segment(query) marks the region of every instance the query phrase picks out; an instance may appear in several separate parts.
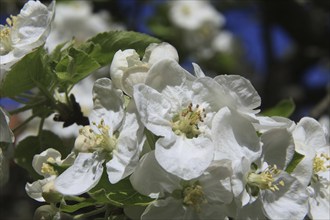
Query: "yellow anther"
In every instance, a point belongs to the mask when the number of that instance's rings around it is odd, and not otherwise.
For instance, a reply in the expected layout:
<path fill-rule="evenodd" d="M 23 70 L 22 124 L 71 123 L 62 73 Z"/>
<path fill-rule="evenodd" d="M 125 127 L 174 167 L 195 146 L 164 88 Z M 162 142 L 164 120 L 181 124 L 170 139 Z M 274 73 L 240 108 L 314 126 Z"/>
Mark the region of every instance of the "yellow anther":
<path fill-rule="evenodd" d="M 43 163 L 41 169 L 41 173 L 48 175 L 58 175 L 57 171 L 55 170 L 53 166 L 49 164 L 50 163 Z M 48 157 L 47 161 L 48 162 L 48 160 L 51 161 L 53 161 L 49 158 Z M 52 159 L 55 161 L 53 158 Z"/>
<path fill-rule="evenodd" d="M 99 124 L 92 122 L 93 125 L 97 128 L 98 132 L 95 132 L 90 126 L 86 126 L 81 129 L 80 129 L 79 133 L 82 137 L 81 141 L 85 144 L 84 148 L 88 147 L 88 151 L 92 152 L 96 150 L 103 150 L 111 152 L 116 148 L 117 144 L 117 139 L 115 135 L 111 135 L 109 132 L 110 128 L 109 126 L 105 124 L 104 120 L 102 119 Z"/>
<path fill-rule="evenodd" d="M 318 156 L 317 154 L 315 157 L 313 163 L 313 170 L 316 175 L 318 172 L 322 172 L 327 171 L 330 167 L 330 165 L 326 165 L 326 162 L 330 160 L 330 158 L 327 154 L 323 153 L 322 153 Z"/>
<path fill-rule="evenodd" d="M 8 25 L 9 26 L 14 26 L 16 22 L 17 18 L 16 16 L 10 15 L 10 17 L 6 18 L 6 22 Z"/>
<path fill-rule="evenodd" d="M 201 205 L 207 203 L 202 187 L 199 185 L 192 185 L 194 186 L 189 186 L 184 189 L 183 192 L 183 203 L 188 206 L 191 206 L 198 212 L 202 211 L 201 210 Z"/>
<path fill-rule="evenodd" d="M 249 185 L 255 186 L 262 190 L 268 189 L 274 191 L 278 191 L 279 189 L 278 185 L 279 186 L 284 186 L 284 181 L 282 180 L 275 182 L 275 178 L 274 177 L 280 173 L 280 170 L 276 168 L 278 167 L 275 164 L 274 166 L 270 166 L 268 167 L 263 171 L 259 173 L 257 173 L 253 172 L 249 173 L 247 180 Z"/>
<path fill-rule="evenodd" d="M 200 122 L 204 122 L 205 114 L 205 109 L 201 108 L 198 104 L 194 108 L 192 103 L 190 103 L 187 108 L 185 108 L 180 112 L 173 117 L 172 120 L 172 129 L 176 135 L 184 135 L 188 138 L 192 138 L 197 137 L 201 133 L 199 129 L 199 124 Z"/>

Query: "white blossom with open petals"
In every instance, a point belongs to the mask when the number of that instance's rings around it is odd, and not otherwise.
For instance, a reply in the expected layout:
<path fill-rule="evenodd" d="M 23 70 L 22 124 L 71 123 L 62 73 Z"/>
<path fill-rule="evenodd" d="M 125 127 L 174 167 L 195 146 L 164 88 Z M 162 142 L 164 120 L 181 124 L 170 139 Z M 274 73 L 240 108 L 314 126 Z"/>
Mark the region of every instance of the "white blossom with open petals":
<path fill-rule="evenodd" d="M 140 153 L 144 142 L 144 138 L 142 133 L 143 129 L 138 122 L 136 114 L 134 112 L 134 105 L 129 105 L 124 113 L 124 100 L 122 91 L 113 87 L 111 80 L 107 78 L 103 78 L 96 81 L 94 85 L 93 92 L 94 108 L 89 118 L 91 123 L 90 126 L 86 126 L 81 129 L 80 133 L 75 142 L 75 150 L 78 154 L 77 158 L 72 166 L 63 172 L 55 181 L 55 188 L 61 193 L 65 195 L 78 195 L 86 192 L 93 188 L 99 181 L 103 172 L 103 163 L 106 163 L 108 178 L 112 185 L 131 174 L 134 170 L 138 162 Z"/>
<path fill-rule="evenodd" d="M 159 165 L 155 157 L 154 150 L 148 154 L 144 155 L 135 171 L 130 178 L 133 187 L 140 193 L 155 199 L 146 209 L 140 219 L 224 219 L 227 213 L 227 209 L 222 205 L 230 203 L 233 197 L 230 184 L 231 168 L 225 163 L 220 166 L 216 166 L 211 168 L 200 177 L 186 181 L 178 177 L 167 172 Z"/>
<path fill-rule="evenodd" d="M 61 160 L 61 154 L 56 149 L 50 148 L 40 153 L 35 155 L 32 162 L 32 166 L 36 172 L 45 178 L 36 181 L 32 183 L 26 183 L 25 189 L 28 195 L 35 200 L 40 202 L 44 202 L 45 200 L 44 196 L 50 195 L 51 193 L 55 195 L 59 193 L 54 189 L 54 181 L 58 175 L 58 173 L 54 167 L 55 166 L 59 166 L 63 165 L 66 166 L 70 165 L 74 162 L 75 156 L 73 153 L 69 154 L 65 159 Z"/>
<path fill-rule="evenodd" d="M 249 82 L 243 78 L 238 76 L 224 76 L 220 77 L 215 80 L 205 76 L 195 63 L 194 68 L 198 77 L 193 76 L 174 61 L 167 59 L 156 63 L 150 70 L 145 83 L 134 86 L 134 96 L 141 119 L 144 124 L 151 132 L 160 137 L 156 142 L 155 151 L 156 159 L 165 170 L 182 178 L 188 180 L 199 176 L 209 166 L 215 155 L 214 141 L 212 139 L 212 121 L 215 114 L 221 109 L 226 108 L 230 111 L 236 112 L 239 117 L 251 119 L 258 110 L 254 110 L 260 103 L 260 98 Z M 258 152 L 260 148 L 258 141 L 253 140 L 253 138 L 257 139 L 256 133 L 251 124 L 246 126 L 251 129 L 252 137 L 251 135 L 252 144 L 246 145 L 246 149 L 253 148 Z M 233 142 L 229 143 L 239 145 L 243 148 L 242 143 Z M 239 132 L 244 136 L 246 136 L 246 132 Z M 231 126 L 229 123 L 224 130 Z M 235 126 L 239 127 L 239 121 Z M 228 131 L 226 134 L 231 135 Z"/>
<path fill-rule="evenodd" d="M 236 198 L 236 203 L 238 206 L 237 216 L 231 216 L 238 219 L 246 218 L 251 219 L 259 218 L 280 219 L 303 219 L 308 211 L 307 195 L 306 188 L 302 185 L 298 179 L 285 171 L 294 154 L 294 144 L 292 134 L 285 128 L 279 128 L 266 132 L 260 137 L 263 144 L 263 148 L 262 155 L 257 160 L 252 161 L 243 156 L 241 161 L 234 166 L 234 171 L 236 174 L 233 178 L 233 187 Z M 239 177 L 240 181 L 234 179 Z M 239 195 L 237 195 L 238 192 L 243 192 Z"/>
<path fill-rule="evenodd" d="M 144 83 L 147 76 L 148 72 L 152 65 L 161 60 L 169 58 L 178 61 L 179 59 L 178 54 L 175 48 L 171 45 L 165 42 L 159 44 L 153 43 L 146 48 L 145 53 L 141 61 L 135 49 L 120 50 L 115 53 L 112 63 L 110 67 L 110 75 L 113 82 L 116 87 L 124 91 L 127 95 L 132 96 L 133 90 L 133 85 L 140 83 Z"/>
<path fill-rule="evenodd" d="M 47 7 L 39 1 L 35 1 L 29 0 L 24 6 L 21 10 L 19 15 L 7 18 L 7 25 L 0 25 L 0 69 L 1 73 L 0 78 L 0 82 L 4 79 L 6 71 L 10 70 L 10 67 L 25 55 L 30 52 L 35 48 L 42 45 L 45 41 L 50 31 L 51 23 L 53 19 L 55 7 L 55 0 Z"/>
<path fill-rule="evenodd" d="M 298 123 L 293 131 L 293 135 L 296 149 L 296 151 L 304 156 L 293 172 L 292 174 L 297 177 L 300 181 L 307 189 L 309 196 L 308 200 L 310 208 L 308 215 L 313 219 L 327 219 L 330 215 L 330 206 L 329 202 L 330 196 L 330 146 L 326 139 L 327 135 L 320 123 L 314 119 L 309 117 L 303 117 Z"/>
<path fill-rule="evenodd" d="M 160 137 L 155 145 L 155 153 L 157 160 L 164 169 L 171 173 L 188 180 L 199 176 L 210 164 L 213 159 L 214 149 L 210 133 L 210 122 L 213 111 L 207 112 L 211 108 L 207 102 L 208 92 L 200 92 L 198 84 L 194 87 L 193 82 L 196 78 L 186 71 L 176 62 L 168 59 L 156 63 L 150 70 L 145 84 L 139 84 L 134 87 L 134 97 L 141 120 L 144 124 L 151 132 Z"/>

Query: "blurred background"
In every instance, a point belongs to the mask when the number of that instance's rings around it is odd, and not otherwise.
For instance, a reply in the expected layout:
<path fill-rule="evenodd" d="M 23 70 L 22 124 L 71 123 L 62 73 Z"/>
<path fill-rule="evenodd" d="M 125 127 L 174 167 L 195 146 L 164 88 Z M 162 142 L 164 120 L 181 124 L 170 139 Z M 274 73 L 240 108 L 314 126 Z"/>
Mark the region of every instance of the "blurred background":
<path fill-rule="evenodd" d="M 281 1 L 265 0 L 227 0 L 201 1 L 187 0 L 181 1 L 149 0 L 91 0 L 73 1 L 57 0 L 56 12 L 50 36 L 46 43 L 46 47 L 51 51 L 59 43 L 70 40 L 73 36 L 79 41 L 84 41 L 98 33 L 111 30 L 129 30 L 141 32 L 154 36 L 173 45 L 178 51 L 181 65 L 189 71 L 193 71 L 192 62 L 199 64 L 205 74 L 213 77 L 220 74 L 236 74 L 244 76 L 251 81 L 261 97 L 263 110 L 273 107 L 283 99 L 292 99 L 297 107 L 290 118 L 297 122 L 301 117 L 308 116 L 318 119 L 329 114 L 330 94 L 330 1 L 324 0 L 285 0 Z M 10 165 L 10 178 L 8 184 L 0 189 L 0 218 L 9 220 L 24 219 L 32 219 L 34 211 L 41 204 L 29 198 L 25 193 L 24 186 L 30 179 L 27 172 L 18 166 L 12 161 Z M 1 24 L 5 24 L 8 16 L 18 14 L 26 1 L 20 0 L 1 0 Z M 9 111 L 17 107 L 17 103 L 3 97 L 0 101 L 0 106 Z M 109 76 L 107 68 L 102 75 Z M 40 1 L 47 4 L 51 1 Z M 13 125 L 16 119 L 12 117 Z"/>

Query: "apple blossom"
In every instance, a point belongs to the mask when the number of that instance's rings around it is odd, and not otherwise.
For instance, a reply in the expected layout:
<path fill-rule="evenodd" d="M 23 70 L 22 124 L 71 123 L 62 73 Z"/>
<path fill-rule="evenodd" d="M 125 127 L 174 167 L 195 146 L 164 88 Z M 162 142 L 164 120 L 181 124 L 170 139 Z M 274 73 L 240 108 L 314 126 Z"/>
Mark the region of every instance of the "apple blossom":
<path fill-rule="evenodd" d="M 113 87 L 111 79 L 103 78 L 96 81 L 94 85 L 93 92 L 94 108 L 90 115 L 91 125 L 80 128 L 80 133 L 75 142 L 75 150 L 78 154 L 76 159 L 72 166 L 65 170 L 55 181 L 55 188 L 64 195 L 78 195 L 88 191 L 96 185 L 102 176 L 103 170 L 103 163 L 105 162 L 110 183 L 114 184 L 131 174 L 137 164 L 144 140 L 141 130 L 142 127 L 138 123 L 136 114 L 134 113 L 134 109 L 130 104 L 124 112 L 124 101 L 122 91 Z"/>
<path fill-rule="evenodd" d="M 115 53 L 112 63 L 110 67 L 110 75 L 113 82 L 116 87 L 123 90 L 127 95 L 132 96 L 133 90 L 133 85 L 140 83 L 144 83 L 146 78 L 148 74 L 149 69 L 157 62 L 163 59 L 169 58 L 178 61 L 178 54 L 175 48 L 171 45 L 165 42 L 158 44 L 154 43 L 149 45 L 146 49 L 141 61 L 139 56 L 134 49 L 120 50 Z"/>
<path fill-rule="evenodd" d="M 39 1 L 33 1 L 31 0 L 26 3 L 17 16 L 12 16 L 6 20 L 7 24 L 5 25 L 0 25 L 0 35 L 1 39 L 0 44 L 0 64 L 1 62 L 0 71 L 1 71 L 0 82 L 4 79 L 6 71 L 10 70 L 10 67 L 24 56 L 35 48 L 42 45 L 45 41 L 50 31 L 51 23 L 53 19 L 55 7 L 55 0 L 47 7 Z"/>
<path fill-rule="evenodd" d="M 211 167 L 204 174 L 197 178 L 187 181 L 167 172 L 159 165 L 155 157 L 154 151 L 144 155 L 135 171 L 130 178 L 132 185 L 138 192 L 156 199 L 156 200 L 149 205 L 141 216 L 141 219 L 223 219 L 226 215 L 226 210 L 223 204 L 229 204 L 234 196 L 231 192 L 230 182 L 231 168 L 224 163 L 220 166 Z"/>
<path fill-rule="evenodd" d="M 303 117 L 298 123 L 292 132 L 294 139 L 296 151 L 305 156 L 295 169 L 292 174 L 297 177 L 300 181 L 307 189 L 309 196 L 308 200 L 310 208 L 308 215 L 314 219 L 326 219 L 330 214 L 330 206 L 329 202 L 330 196 L 330 146 L 326 139 L 327 135 L 326 131 L 322 127 L 320 123 L 314 119 L 309 117 Z"/>
<path fill-rule="evenodd" d="M 61 160 L 61 154 L 56 149 L 50 148 L 40 153 L 35 155 L 32 162 L 32 166 L 36 172 L 40 175 L 44 177 L 44 179 L 37 180 L 32 183 L 27 183 L 25 187 L 26 192 L 29 196 L 37 201 L 42 202 L 47 201 L 49 202 L 55 200 L 61 196 L 59 194 L 54 187 L 54 181 L 58 175 L 58 171 L 53 166 L 68 166 L 72 164 L 76 156 L 72 153 L 67 156 L 64 160 Z"/>
<path fill-rule="evenodd" d="M 212 138 L 212 121 L 215 114 L 221 109 L 225 107 L 247 118 L 251 118 L 259 110 L 254 110 L 260 103 L 260 98 L 248 81 L 238 76 L 224 76 L 217 81 L 207 77 L 204 77 L 199 67 L 195 63 L 194 67 L 199 77 L 197 78 L 185 70 L 173 60 L 162 60 L 154 65 L 150 70 L 146 80 L 145 84 L 136 85 L 133 93 L 141 119 L 147 129 L 156 135 L 161 137 L 157 140 L 155 147 L 155 153 L 157 160 L 165 170 L 187 180 L 197 177 L 209 166 L 213 159 L 216 150 Z M 251 151 L 258 151 L 259 144 L 256 140 L 257 138 L 256 133 L 252 125 L 246 125 L 251 131 L 252 135 L 250 139 L 252 144 L 246 145 L 246 149 L 255 148 Z M 236 126 L 240 126 L 239 121 L 237 121 Z M 235 144 L 235 141 L 228 144 Z M 231 85 L 232 89 L 227 88 Z M 236 91 L 230 92 L 236 88 Z M 242 134 L 245 135 L 243 130 Z"/>
<path fill-rule="evenodd" d="M 236 162 L 233 169 L 235 174 L 233 178 L 233 186 L 236 199 L 236 203 L 238 207 L 237 216 L 232 216 L 239 218 L 253 218 L 265 216 L 270 219 L 304 219 L 308 211 L 307 196 L 306 188 L 301 184 L 299 180 L 285 171 L 294 154 L 294 144 L 292 134 L 285 128 L 279 128 L 268 131 L 261 135 L 261 141 L 263 145 L 262 155 L 257 160 L 252 161 L 243 156 L 240 162 Z M 237 178 L 241 180 L 234 180 Z M 237 194 L 243 192 L 239 195 Z"/>

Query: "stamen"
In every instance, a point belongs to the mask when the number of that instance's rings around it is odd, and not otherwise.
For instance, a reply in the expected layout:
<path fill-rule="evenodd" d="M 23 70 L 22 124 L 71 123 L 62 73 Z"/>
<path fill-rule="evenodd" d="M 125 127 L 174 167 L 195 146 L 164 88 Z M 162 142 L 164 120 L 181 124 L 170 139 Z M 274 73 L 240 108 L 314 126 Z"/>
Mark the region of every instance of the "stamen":
<path fill-rule="evenodd" d="M 204 121 L 205 116 L 206 118 L 205 109 L 200 107 L 198 104 L 194 107 L 192 103 L 190 103 L 187 108 L 185 108 L 179 113 L 175 115 L 172 119 L 172 129 L 176 135 L 184 135 L 188 138 L 192 138 L 197 137 L 201 133 L 199 129 L 199 123 Z"/>
<path fill-rule="evenodd" d="M 194 184 L 196 185 L 186 187 L 183 191 L 183 203 L 188 206 L 192 206 L 197 212 L 200 212 L 201 210 L 201 205 L 207 203 L 203 190 L 201 186 L 197 184 Z"/>
<path fill-rule="evenodd" d="M 106 125 L 103 119 L 102 118 L 99 124 L 97 124 L 94 122 L 91 123 L 97 128 L 98 132 L 99 133 L 95 133 L 95 132 L 90 126 L 86 126 L 82 128 L 79 132 L 81 136 L 83 139 L 83 143 L 85 144 L 84 149 L 88 147 L 88 151 L 92 152 L 99 149 L 100 150 L 104 150 L 110 152 L 111 152 L 116 148 L 117 144 L 117 139 L 116 135 L 111 135 L 109 131 L 110 131 L 110 126 Z"/>
<path fill-rule="evenodd" d="M 279 189 L 278 185 L 279 186 L 284 186 L 285 184 L 283 180 L 281 180 L 275 183 L 275 179 L 274 177 L 278 175 L 281 171 L 279 169 L 278 170 L 276 165 L 272 166 L 269 166 L 263 171 L 259 173 L 251 172 L 248 176 L 247 181 L 248 179 L 248 184 L 252 186 L 255 186 L 262 190 L 268 189 L 272 191 L 278 191 Z"/>
<path fill-rule="evenodd" d="M 323 172 L 328 170 L 329 168 L 330 170 L 330 164 L 326 165 L 327 162 L 330 161 L 330 157 L 326 154 L 325 153 L 321 153 L 321 154 L 315 156 L 313 163 L 313 170 L 316 175 L 319 172 Z"/>
<path fill-rule="evenodd" d="M 47 162 L 42 164 L 41 171 L 41 173 L 48 175 L 58 175 L 58 173 L 51 164 L 54 163 L 55 163 L 55 159 L 51 157 L 50 157 L 46 160 Z"/>

